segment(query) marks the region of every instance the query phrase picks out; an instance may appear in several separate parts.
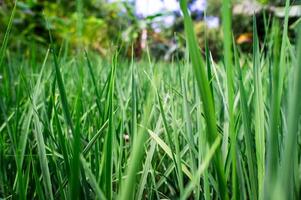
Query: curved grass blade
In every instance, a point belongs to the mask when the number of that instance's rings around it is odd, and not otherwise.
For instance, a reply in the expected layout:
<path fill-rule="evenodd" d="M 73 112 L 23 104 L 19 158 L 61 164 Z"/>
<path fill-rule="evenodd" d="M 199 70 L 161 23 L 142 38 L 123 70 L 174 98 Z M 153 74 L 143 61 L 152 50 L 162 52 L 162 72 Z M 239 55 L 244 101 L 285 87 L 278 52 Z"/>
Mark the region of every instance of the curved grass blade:
<path fill-rule="evenodd" d="M 84 158 L 83 156 L 80 157 L 85 173 L 88 175 L 86 176 L 90 179 L 88 181 L 92 187 L 96 195 L 96 199 L 101 199 L 105 200 L 107 199 L 102 190 L 100 189 L 98 184 L 95 178 L 95 177 L 91 171 L 90 167 L 89 167 L 87 162 Z"/>
<path fill-rule="evenodd" d="M 173 155 L 174 156 L 172 151 L 168 145 L 158 136 L 150 130 L 148 130 L 148 132 L 152 139 L 156 141 L 156 142 L 164 151 L 171 159 L 173 159 Z M 192 175 L 185 164 L 181 164 L 181 169 L 187 176 L 190 180 L 194 179 L 191 177 L 193 177 Z M 175 165 L 176 167 L 176 162 Z"/>

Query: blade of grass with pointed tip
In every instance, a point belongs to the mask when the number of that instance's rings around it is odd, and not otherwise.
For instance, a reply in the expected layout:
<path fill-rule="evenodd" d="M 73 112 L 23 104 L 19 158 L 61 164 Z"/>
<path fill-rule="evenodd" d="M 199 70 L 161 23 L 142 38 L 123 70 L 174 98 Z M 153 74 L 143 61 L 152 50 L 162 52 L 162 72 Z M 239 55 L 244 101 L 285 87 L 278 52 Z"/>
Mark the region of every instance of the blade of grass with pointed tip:
<path fill-rule="evenodd" d="M 279 144 L 278 140 L 279 134 L 279 126 L 281 102 L 281 96 L 278 95 L 278 92 L 280 92 L 280 87 L 279 83 L 280 73 L 279 65 L 280 51 L 279 53 L 280 47 L 280 37 L 279 39 L 280 29 L 279 31 L 280 25 L 275 20 L 272 29 L 273 39 L 274 37 L 273 44 L 273 59 L 271 64 L 272 70 L 271 92 L 270 118 L 270 125 L 267 137 L 267 157 L 266 172 L 264 186 L 264 191 L 265 199 L 269 199 L 271 198 L 270 194 L 272 194 L 273 186 L 276 180 L 277 169 L 278 165 L 279 152 L 278 148 Z"/>
<path fill-rule="evenodd" d="M 41 121 L 39 119 L 38 113 L 36 112 L 35 111 L 33 115 L 34 131 L 34 135 L 36 139 L 37 143 L 38 152 L 39 160 L 41 168 L 43 179 L 44 186 L 46 193 L 47 196 L 52 200 L 54 199 L 52 189 L 52 187 L 50 175 L 48 164 L 48 160 L 46 154 L 46 148 L 43 135 L 43 129 Z M 33 110 L 37 110 L 36 104 L 35 100 L 32 101 Z M 37 99 L 35 98 L 37 97 L 33 98 L 33 99 Z"/>
<path fill-rule="evenodd" d="M 264 112 L 264 100 L 263 95 L 261 66 L 260 59 L 259 46 L 259 42 L 257 32 L 257 27 L 255 15 L 253 17 L 253 63 L 254 85 L 254 97 L 255 121 L 254 120 L 255 128 L 255 136 L 256 152 L 257 166 L 258 172 L 257 170 L 258 182 L 258 193 L 259 199 L 263 199 L 263 181 L 265 170 L 265 134 L 264 125 L 265 121 Z"/>
<path fill-rule="evenodd" d="M 66 139 L 63 134 L 63 133 L 57 112 L 57 110 L 54 106 L 54 114 L 55 124 L 57 128 L 57 132 L 59 137 L 58 136 L 59 140 L 60 148 L 62 152 L 62 154 L 64 158 L 65 170 L 67 170 L 67 175 L 69 175 L 70 167 L 67 144 Z"/>
<path fill-rule="evenodd" d="M 100 116 L 102 112 L 101 109 L 100 101 L 101 95 L 99 93 L 98 87 L 96 82 L 96 78 L 95 78 L 91 63 L 87 52 L 85 50 L 85 55 L 90 75 L 91 76 L 94 89 L 95 95 L 96 95 L 96 99 L 95 99 L 99 113 Z"/>
<path fill-rule="evenodd" d="M 7 28 L 4 36 L 0 51 L 0 69 L 2 66 L 5 55 L 5 53 L 7 48 L 9 36 L 12 28 L 14 16 L 15 16 L 17 6 L 17 2 L 16 0 L 11 14 Z"/>
<path fill-rule="evenodd" d="M 254 162 L 256 157 L 253 150 L 254 146 L 253 141 L 254 139 L 252 134 L 251 125 L 251 121 L 252 121 L 249 110 L 248 105 L 247 97 L 245 89 L 243 82 L 243 77 L 241 68 L 239 62 L 239 56 L 238 56 L 236 47 L 234 45 L 234 53 L 235 63 L 238 74 L 239 89 L 240 95 L 240 107 L 241 111 L 244 134 L 246 147 L 246 154 L 248 162 L 248 167 L 249 177 L 248 177 L 250 184 L 251 191 L 250 191 L 249 195 L 251 199 L 257 199 L 257 184 L 256 171 L 256 167 Z"/>
<path fill-rule="evenodd" d="M 284 138 L 284 145 L 282 166 L 278 169 L 278 177 L 276 190 L 273 193 L 273 199 L 293 199 L 297 198 L 300 190 L 300 188 L 295 188 L 295 182 L 299 175 L 298 171 L 294 170 L 297 160 L 297 155 L 298 151 L 297 148 L 298 146 L 297 141 L 298 133 L 300 132 L 299 128 L 301 112 L 300 102 L 301 80 L 301 55 L 300 57 L 301 49 L 301 28 L 299 24 L 298 30 L 297 51 L 297 61 L 292 69 L 294 73 L 293 81 L 293 85 L 291 85 L 291 90 L 289 94 L 288 109 L 288 130 L 287 134 Z"/>
<path fill-rule="evenodd" d="M 222 22 L 224 37 L 224 61 L 226 70 L 227 82 L 228 115 L 229 125 L 228 129 L 231 141 L 230 150 L 231 157 L 232 163 L 232 173 L 231 171 L 232 177 L 232 198 L 237 200 L 238 196 L 237 182 L 236 163 L 236 134 L 235 130 L 234 107 L 234 93 L 233 89 L 234 85 L 233 78 L 233 72 L 232 49 L 232 43 L 231 45 L 232 37 L 231 12 L 231 0 L 224 0 L 222 6 L 222 12 L 223 24 Z"/>
<path fill-rule="evenodd" d="M 131 161 L 128 166 L 126 170 L 126 175 L 127 175 L 126 179 L 121 185 L 121 191 L 117 199 L 126 200 L 133 198 L 133 195 L 135 187 L 136 174 L 141 166 L 142 158 L 143 160 L 144 147 L 147 136 L 144 129 L 147 127 L 150 120 L 150 114 L 152 109 L 152 105 L 153 99 L 155 95 L 154 87 L 150 86 L 149 92 L 147 96 L 143 111 L 142 126 L 144 127 L 139 127 L 136 138 L 133 142 L 132 150 L 130 155 L 130 159 Z M 153 79 L 154 83 L 156 83 L 155 79 L 154 81 Z"/>
<path fill-rule="evenodd" d="M 183 115 L 185 120 L 186 136 L 188 143 L 190 147 L 189 150 L 189 154 L 191 165 L 191 171 L 195 172 L 197 169 L 196 159 L 195 158 L 197 157 L 198 153 L 195 146 L 193 133 L 192 132 L 192 126 L 191 117 L 189 111 L 189 107 L 188 103 L 186 86 L 187 80 L 187 72 L 186 75 L 186 81 L 182 80 L 181 81 L 181 76 L 180 78 L 180 82 L 182 90 L 183 96 Z M 198 192 L 194 193 L 194 198 L 197 199 L 200 197 L 196 196 L 200 194 L 196 193 Z M 195 188 L 195 191 L 199 191 L 199 188 Z"/>
<path fill-rule="evenodd" d="M 274 36 L 273 45 L 274 45 L 273 52 L 272 84 L 272 96 L 270 116 L 270 128 L 268 138 L 267 161 L 267 174 L 265 177 L 265 194 L 267 199 L 272 198 L 268 195 L 271 194 L 274 189 L 275 185 L 278 167 L 279 157 L 279 140 L 278 142 L 279 132 L 280 113 L 281 107 L 281 99 L 283 91 L 283 85 L 286 69 L 286 50 L 287 46 L 288 28 L 289 9 L 290 1 L 286 0 L 285 9 L 285 16 L 283 28 L 282 39 L 280 42 L 280 26 L 279 22 L 275 20 L 273 27 L 272 32 Z M 279 46 L 281 41 L 281 47 Z"/>
<path fill-rule="evenodd" d="M 30 131 L 30 127 L 34 110 L 32 106 L 32 105 L 28 107 L 27 116 L 23 122 L 22 126 L 22 130 L 19 142 L 18 143 L 18 152 L 17 156 L 19 156 L 20 162 L 20 164 L 21 168 L 23 164 L 25 151 L 28 140 L 28 135 Z M 33 93 L 32 99 L 35 100 L 36 97 L 38 97 L 41 91 L 39 88 L 42 80 L 42 75 L 44 71 L 49 54 L 49 50 L 47 50 L 40 72 L 39 76 L 36 82 Z"/>
<path fill-rule="evenodd" d="M 182 90 L 183 98 L 183 115 L 185 119 L 185 121 L 187 136 L 188 144 L 190 145 L 192 168 L 194 172 L 195 170 L 196 165 L 194 157 L 198 154 L 198 153 L 195 146 L 193 133 L 192 132 L 192 124 L 189 109 L 187 93 L 187 81 L 181 80 L 180 81 Z"/>
<path fill-rule="evenodd" d="M 207 137 L 209 144 L 213 144 L 214 141 L 217 136 L 217 132 L 216 119 L 212 96 L 210 89 L 209 82 L 206 76 L 205 67 L 200 51 L 198 47 L 196 38 L 191 18 L 189 15 L 186 0 L 180 0 L 180 6 L 182 11 L 184 15 L 184 24 L 187 41 L 189 52 L 191 59 L 194 72 L 197 82 L 201 98 L 202 98 L 203 106 L 207 128 L 208 132 Z M 219 194 L 222 199 L 228 199 L 228 195 L 227 193 L 225 176 L 224 172 L 222 159 L 220 150 L 218 150 L 214 157 L 214 166 L 216 170 L 218 177 Z"/>
<path fill-rule="evenodd" d="M 53 57 L 53 64 L 55 69 L 55 73 L 59 91 L 61 99 L 62 107 L 62 108 L 64 112 L 65 119 L 69 127 L 74 138 L 73 139 L 72 152 L 71 169 L 71 174 L 70 172 L 71 177 L 70 186 L 70 195 L 72 199 L 76 199 L 79 198 L 78 193 L 79 184 L 78 179 L 79 181 L 80 166 L 79 168 L 80 162 L 79 163 L 80 159 L 79 160 L 80 152 L 79 148 L 80 146 L 80 134 L 79 129 L 75 130 L 73 124 L 71 117 L 70 111 L 69 111 L 67 98 L 63 81 L 58 62 L 53 46 L 53 42 L 51 50 Z"/>
<path fill-rule="evenodd" d="M 160 96 L 159 95 L 157 91 L 157 96 L 159 104 L 160 111 L 163 121 L 164 126 L 168 141 L 170 149 L 174 152 L 175 148 L 173 144 L 172 138 L 171 131 L 168 125 L 168 124 L 163 107 L 162 101 Z M 181 170 L 177 167 L 181 165 L 180 164 L 176 158 L 175 154 L 173 153 L 170 155 L 173 157 L 171 157 L 175 165 L 175 167 L 178 177 L 178 181 L 180 180 L 179 175 L 181 172 L 178 171 Z M 184 184 L 180 182 L 179 185 Z"/>
<path fill-rule="evenodd" d="M 211 68 L 212 68 L 210 57 L 211 56 L 208 43 L 208 41 L 206 38 L 205 43 L 205 56 L 206 60 L 207 74 L 210 85 L 210 87 L 212 95 L 213 102 L 214 102 L 214 98 L 213 83 L 213 79 L 212 72 Z"/>
<path fill-rule="evenodd" d="M 104 129 L 107 127 L 109 120 L 107 120 L 91 139 L 85 147 L 82 153 L 84 155 L 86 155 L 89 151 L 99 138 L 104 132 Z"/>
<path fill-rule="evenodd" d="M 131 76 L 132 80 L 131 81 L 132 85 L 131 100 L 132 111 L 131 116 L 132 117 L 131 124 L 131 134 L 132 138 L 136 137 L 137 131 L 137 95 L 136 80 L 136 76 L 135 78 L 136 72 L 136 68 L 134 63 L 134 59 L 133 56 L 132 56 L 131 65 Z M 132 55 L 133 55 L 134 54 L 132 48 Z"/>
<path fill-rule="evenodd" d="M 152 161 L 154 157 L 157 144 L 155 141 L 151 141 L 150 143 L 150 147 L 148 151 L 146 156 L 146 160 L 144 164 L 143 171 L 139 184 L 138 190 L 135 196 L 135 199 L 142 199 L 143 191 L 147 190 L 146 189 L 146 187 L 147 179 L 148 175 L 152 169 Z M 162 121 L 160 118 L 157 123 L 156 128 L 154 131 L 157 135 L 161 134 L 161 129 L 162 131 L 161 126 Z"/>
<path fill-rule="evenodd" d="M 108 132 L 105 139 L 104 152 L 104 169 L 103 167 L 104 186 L 105 188 L 103 189 L 107 198 L 112 200 L 112 171 L 113 163 L 112 158 L 113 154 L 112 151 L 113 139 L 114 129 L 113 106 L 113 100 L 115 80 L 115 71 L 117 63 L 117 54 L 113 57 L 112 64 L 112 68 L 110 74 L 110 78 L 108 96 L 108 115 L 109 125 Z"/>

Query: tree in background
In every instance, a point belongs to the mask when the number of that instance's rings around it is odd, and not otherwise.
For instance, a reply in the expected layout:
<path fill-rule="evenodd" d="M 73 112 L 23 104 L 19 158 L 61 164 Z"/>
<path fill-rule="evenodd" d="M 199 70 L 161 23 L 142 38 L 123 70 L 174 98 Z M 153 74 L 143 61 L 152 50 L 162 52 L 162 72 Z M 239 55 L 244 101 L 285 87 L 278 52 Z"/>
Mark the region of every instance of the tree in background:
<path fill-rule="evenodd" d="M 82 13 L 78 13 L 76 1 L 66 1 L 58 0 L 54 1 L 34 0 L 18 0 L 16 14 L 13 23 L 12 34 L 15 37 L 9 41 L 10 47 L 24 51 L 31 49 L 32 44 L 38 47 L 48 47 L 49 43 L 49 32 L 46 23 L 46 19 L 55 41 L 59 45 L 63 44 L 70 47 L 69 50 L 72 49 L 80 44 L 87 48 L 91 48 L 105 55 L 108 48 L 113 43 L 120 38 L 120 30 L 124 29 L 127 25 L 127 16 L 122 11 L 123 7 L 119 4 L 115 3 L 109 4 L 102 0 L 81 1 L 82 10 L 80 9 Z M 5 30 L 9 20 L 10 14 L 14 5 L 12 1 L 6 1 L 6 0 L 1 3 L 0 10 L 0 38 L 4 38 L 4 30 Z M 77 32 L 78 27 L 79 15 L 83 15 L 81 33 L 80 37 Z"/>

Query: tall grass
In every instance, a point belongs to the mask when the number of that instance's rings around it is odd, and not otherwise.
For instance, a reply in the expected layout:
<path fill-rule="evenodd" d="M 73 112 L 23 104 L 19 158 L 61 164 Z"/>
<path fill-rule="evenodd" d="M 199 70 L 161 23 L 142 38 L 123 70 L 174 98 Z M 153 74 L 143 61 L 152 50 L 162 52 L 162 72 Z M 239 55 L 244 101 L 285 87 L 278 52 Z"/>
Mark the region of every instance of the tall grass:
<path fill-rule="evenodd" d="M 274 18 L 270 27 L 267 22 L 264 28 L 267 34 L 263 42 L 257 32 L 258 27 L 255 16 L 253 20 L 253 51 L 245 54 L 235 43 L 232 31 L 230 1 L 223 1 L 222 16 L 222 23 L 224 35 L 224 55 L 222 61 L 213 61 L 210 50 L 210 43 L 206 42 L 205 57 L 201 54 L 186 1 L 181 0 L 180 5 L 184 16 L 185 36 L 187 43 L 187 59 L 168 62 L 153 61 L 149 52 L 146 59 L 137 60 L 133 58 L 129 61 L 120 57 L 117 51 L 107 58 L 102 58 L 91 52 L 77 51 L 76 57 L 58 54 L 52 43 L 42 62 L 37 59 L 38 49 L 32 48 L 29 58 L 10 49 L 9 41 L 14 37 L 10 33 L 13 28 L 13 20 L 17 7 L 13 9 L 11 18 L 1 45 L 0 60 L 0 113 L 0 198 L 9 199 L 202 199 L 299 199 L 300 187 L 300 149 L 298 141 L 300 130 L 299 126 L 301 111 L 299 101 L 301 86 L 301 39 L 301 32 L 296 33 L 297 42 L 290 40 L 288 22 L 289 1 L 286 1 L 286 16 L 283 24 Z M 79 14 L 84 1 L 77 1 L 77 7 Z"/>
<path fill-rule="evenodd" d="M 228 124 L 229 122 L 228 134 L 230 134 L 230 151 L 232 164 L 231 165 L 232 182 L 232 186 L 233 200 L 238 198 L 237 192 L 238 194 L 237 172 L 237 166 L 236 161 L 237 163 L 236 152 L 236 136 L 234 112 L 234 90 L 233 71 L 234 67 L 233 64 L 232 45 L 231 43 L 232 39 L 232 35 L 231 28 L 232 30 L 231 17 L 231 1 L 229 0 L 224 1 L 222 6 L 223 20 L 224 45 L 224 61 L 226 70 L 227 94 L 227 101 L 228 105 L 226 105 L 228 112 Z"/>
<path fill-rule="evenodd" d="M 196 36 L 194 32 L 191 17 L 190 19 L 186 1 L 180 1 L 181 8 L 184 15 L 184 19 L 185 31 L 187 39 L 187 43 L 190 57 L 192 61 L 193 68 L 197 82 L 200 96 L 204 105 L 203 110 L 204 108 L 204 114 L 208 131 L 207 138 L 209 144 L 213 144 L 214 141 L 217 136 L 216 117 L 215 115 L 214 104 L 210 88 L 208 79 L 205 72 L 205 65 L 197 45 L 197 41 Z M 220 196 L 228 200 L 228 195 L 226 192 L 226 183 L 223 166 L 222 159 L 220 151 L 215 154 L 215 166 L 218 178 L 218 185 L 220 192 Z"/>

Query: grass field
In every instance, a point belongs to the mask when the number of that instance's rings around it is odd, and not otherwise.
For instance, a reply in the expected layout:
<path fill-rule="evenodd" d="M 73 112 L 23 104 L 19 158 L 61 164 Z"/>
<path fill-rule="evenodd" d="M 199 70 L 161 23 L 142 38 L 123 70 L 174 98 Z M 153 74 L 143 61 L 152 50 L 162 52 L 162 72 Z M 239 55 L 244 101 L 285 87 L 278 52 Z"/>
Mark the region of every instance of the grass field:
<path fill-rule="evenodd" d="M 181 7 L 184 17 L 187 46 L 186 59 L 169 62 L 155 62 L 150 55 L 139 61 L 133 59 L 129 61 L 119 56 L 117 51 L 107 58 L 103 58 L 91 52 L 81 51 L 73 56 L 67 55 L 64 47 L 55 49 L 53 43 L 45 53 L 43 62 L 37 59 L 39 52 L 33 49 L 29 56 L 9 50 L 9 42 L 14 37 L 9 33 L 13 27 L 11 22 L 3 39 L 0 54 L 0 199 L 200 199 L 299 199 L 300 189 L 300 130 L 299 126 L 301 110 L 299 99 L 301 95 L 301 39 L 291 43 L 288 37 L 288 17 L 281 23 L 272 19 L 266 22 L 266 37 L 259 43 L 255 17 L 253 29 L 253 52 L 249 54 L 241 52 L 232 41 L 230 0 L 223 0 L 224 60 L 217 62 L 212 61 L 209 47 L 202 56 L 197 44 L 190 16 L 187 10 L 186 1 L 182 0 Z M 286 11 L 290 8 L 287 0 Z M 301 38 L 301 33 L 296 37 Z"/>

